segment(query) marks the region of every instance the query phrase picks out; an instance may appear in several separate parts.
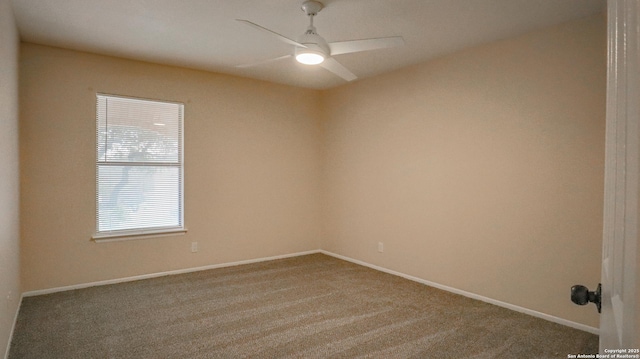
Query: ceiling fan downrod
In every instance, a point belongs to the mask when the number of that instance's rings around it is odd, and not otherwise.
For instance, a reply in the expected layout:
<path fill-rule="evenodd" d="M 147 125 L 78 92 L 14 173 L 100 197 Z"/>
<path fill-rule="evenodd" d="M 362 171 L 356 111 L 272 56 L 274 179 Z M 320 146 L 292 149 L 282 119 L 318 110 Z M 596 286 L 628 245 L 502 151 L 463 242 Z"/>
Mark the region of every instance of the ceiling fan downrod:
<path fill-rule="evenodd" d="M 316 16 L 318 12 L 320 12 L 324 6 L 322 3 L 315 1 L 310 0 L 304 2 L 301 7 L 301 8 L 310 19 L 310 24 L 305 34 L 313 34 L 317 35 L 316 29 L 313 24 L 314 16 Z"/>

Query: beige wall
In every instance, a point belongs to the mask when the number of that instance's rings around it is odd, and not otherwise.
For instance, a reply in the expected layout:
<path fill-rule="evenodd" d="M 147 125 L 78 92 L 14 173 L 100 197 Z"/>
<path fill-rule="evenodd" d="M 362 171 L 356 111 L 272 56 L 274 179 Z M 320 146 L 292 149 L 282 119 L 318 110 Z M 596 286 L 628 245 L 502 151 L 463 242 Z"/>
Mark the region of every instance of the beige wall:
<path fill-rule="evenodd" d="M 476 48 L 323 93 L 325 143 L 324 168 L 324 249 L 430 281 L 595 327 L 599 326 L 596 308 L 577 307 L 569 301 L 569 287 L 579 283 L 595 288 L 600 276 L 603 193 L 606 57 L 606 30 L 603 16 L 598 16 Z M 384 242 L 384 253 L 377 253 L 377 242 Z"/>
<path fill-rule="evenodd" d="M 29 291 L 165 271 L 314 250 L 320 246 L 320 129 L 316 114 L 319 92 L 227 76 L 107 57 L 29 44 L 22 44 L 20 73 L 22 216 L 22 269 L 23 291 Z M 90 240 L 95 228 L 95 120 L 96 92 L 185 102 L 185 223 L 188 230 L 187 235 L 98 244 Z M 199 242 L 199 253 L 190 253 L 191 241 Z"/>
<path fill-rule="evenodd" d="M 4 356 L 20 299 L 19 242 L 19 162 L 18 133 L 18 36 L 9 0 L 0 0 L 0 356 Z"/>

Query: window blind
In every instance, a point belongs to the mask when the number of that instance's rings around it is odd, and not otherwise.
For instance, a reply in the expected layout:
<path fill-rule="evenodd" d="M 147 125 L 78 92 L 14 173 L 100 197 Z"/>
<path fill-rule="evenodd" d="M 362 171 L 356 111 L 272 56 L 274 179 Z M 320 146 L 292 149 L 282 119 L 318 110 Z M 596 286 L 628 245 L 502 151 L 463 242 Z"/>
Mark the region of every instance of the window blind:
<path fill-rule="evenodd" d="M 97 94 L 96 169 L 97 188 L 96 195 L 97 236 L 120 235 L 132 235 L 183 229 L 183 120 L 184 104 L 168 102 Z"/>

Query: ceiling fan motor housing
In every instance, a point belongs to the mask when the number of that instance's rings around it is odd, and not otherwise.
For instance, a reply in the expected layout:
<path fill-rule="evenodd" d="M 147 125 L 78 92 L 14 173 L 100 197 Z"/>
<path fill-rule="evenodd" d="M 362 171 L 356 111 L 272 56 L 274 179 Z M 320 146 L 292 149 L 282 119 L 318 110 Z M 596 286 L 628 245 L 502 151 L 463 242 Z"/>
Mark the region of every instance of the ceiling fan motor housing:
<path fill-rule="evenodd" d="M 308 31 L 306 33 L 301 35 L 298 39 L 298 42 L 306 46 L 305 48 L 296 47 L 296 55 L 299 51 L 304 52 L 316 51 L 320 52 L 325 58 L 330 56 L 330 49 L 325 39 L 313 31 L 314 32 Z"/>

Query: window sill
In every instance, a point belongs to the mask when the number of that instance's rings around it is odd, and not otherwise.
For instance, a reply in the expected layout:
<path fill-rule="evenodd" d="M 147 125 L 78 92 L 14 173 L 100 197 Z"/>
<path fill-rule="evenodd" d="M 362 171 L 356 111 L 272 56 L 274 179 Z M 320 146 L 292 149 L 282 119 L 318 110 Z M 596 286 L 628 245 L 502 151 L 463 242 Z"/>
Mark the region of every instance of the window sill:
<path fill-rule="evenodd" d="M 97 243 L 105 243 L 119 241 L 125 241 L 132 240 L 153 238 L 169 236 L 182 235 L 188 231 L 185 227 L 181 229 L 150 231 L 138 233 L 106 234 L 94 235 L 90 238 Z"/>

